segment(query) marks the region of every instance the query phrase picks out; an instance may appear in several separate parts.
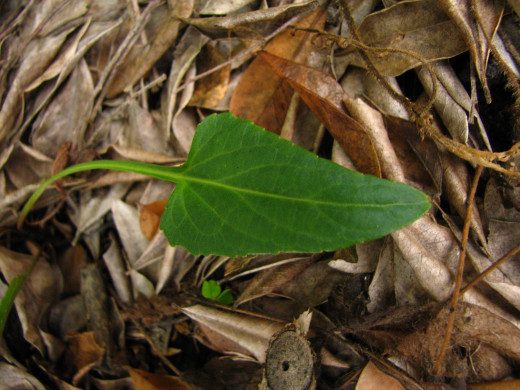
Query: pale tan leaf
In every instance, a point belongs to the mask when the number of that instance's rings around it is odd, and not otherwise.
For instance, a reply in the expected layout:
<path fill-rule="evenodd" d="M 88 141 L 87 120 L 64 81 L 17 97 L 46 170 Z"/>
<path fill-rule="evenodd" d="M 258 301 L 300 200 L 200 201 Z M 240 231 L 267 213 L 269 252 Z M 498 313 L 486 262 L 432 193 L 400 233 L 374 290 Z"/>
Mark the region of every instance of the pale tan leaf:
<path fill-rule="evenodd" d="M 224 0 L 226 1 L 218 0 L 208 0 L 200 11 L 200 15 L 225 15 L 233 12 L 238 11 L 242 8 L 254 2 L 254 0 Z"/>
<path fill-rule="evenodd" d="M 398 380 L 386 374 L 379 370 L 375 364 L 370 361 L 365 367 L 361 373 L 357 382 L 356 390 L 377 390 L 381 389 L 392 390 L 403 390 L 405 389 Z"/>
<path fill-rule="evenodd" d="M 6 386 L 11 389 L 38 390 L 45 390 L 45 388 L 38 380 L 28 373 L 20 368 L 9 364 L 4 362 L 0 362 L 0 376 L 2 379 L 2 384 Z"/>
<path fill-rule="evenodd" d="M 415 276 L 423 289 L 433 298 L 441 302 L 446 300 L 450 296 L 453 286 L 454 281 L 450 269 L 454 270 L 458 260 L 458 244 L 447 228 L 443 228 L 430 220 L 428 216 L 424 216 L 411 225 L 391 234 L 396 246 L 404 259 L 413 270 Z"/>
<path fill-rule="evenodd" d="M 59 74 L 69 65 L 77 50 L 79 42 L 83 37 L 89 27 L 90 23 L 86 22 L 81 29 L 65 42 L 64 46 L 60 52 L 58 58 L 56 58 L 42 74 L 26 87 L 25 92 L 28 92 L 38 87 L 44 82 L 53 78 Z"/>
<path fill-rule="evenodd" d="M 132 303 L 133 297 L 131 286 L 127 274 L 127 268 L 122 257 L 121 250 L 112 233 L 110 236 L 110 245 L 107 251 L 103 255 L 103 260 L 107 268 L 118 296 L 121 301 L 126 304 Z"/>
<path fill-rule="evenodd" d="M 181 309 L 185 314 L 195 321 L 221 336 L 230 340 L 247 351 L 261 363 L 265 362 L 266 353 L 271 337 L 283 328 L 283 324 L 265 319 L 218 309 L 201 305 L 195 305 Z M 220 351 L 223 352 L 234 352 L 232 351 Z"/>
<path fill-rule="evenodd" d="M 382 114 L 370 106 L 359 97 L 354 97 L 355 91 L 352 85 L 359 83 L 358 77 L 359 73 L 347 74 L 342 82 L 342 86 L 347 95 L 342 99 L 351 116 L 361 124 L 371 139 L 374 149 L 380 164 L 383 177 L 396 181 L 405 182 L 405 176 L 393 147 L 388 137 Z"/>
<path fill-rule="evenodd" d="M 126 184 L 119 184 L 112 186 L 108 192 L 102 195 L 92 197 L 90 194 L 82 192 L 80 204 L 70 215 L 71 219 L 75 225 L 77 230 L 74 241 L 75 241 L 85 232 L 95 224 L 99 222 L 102 217 L 111 209 L 114 200 L 119 200 L 127 191 L 130 185 Z"/>
<path fill-rule="evenodd" d="M 464 218 L 466 214 L 468 193 L 470 186 L 470 179 L 468 170 L 465 162 L 452 155 L 444 152 L 442 156 L 443 176 L 443 189 L 444 194 L 451 204 L 456 210 L 459 215 Z M 473 206 L 471 218 L 471 226 L 484 250 L 488 251 L 486 236 L 478 208 Z"/>
<path fill-rule="evenodd" d="M 464 144 L 467 144 L 469 132 L 468 127 L 468 120 L 467 115 L 463 108 L 458 105 L 448 93 L 442 84 L 438 83 L 434 103 L 433 103 L 436 111 L 441 118 L 443 123 L 449 132 L 452 138 Z M 431 76 L 427 68 L 423 66 L 417 72 L 420 80 L 428 95 L 433 95 L 433 84 Z"/>
<path fill-rule="evenodd" d="M 188 23 L 211 35 L 226 34 L 230 30 L 243 25 L 247 25 L 252 23 L 265 22 L 269 22 L 288 15 L 289 14 L 298 12 L 302 13 L 312 8 L 317 2 L 316 0 L 310 0 L 295 4 L 287 4 L 249 12 L 219 17 L 196 18 L 184 19 Z"/>
<path fill-rule="evenodd" d="M 209 38 L 201 33 L 196 28 L 188 28 L 177 45 L 174 54 L 174 58 L 168 79 L 168 83 L 165 92 L 162 116 L 163 116 L 164 131 L 166 135 L 170 134 L 170 129 L 172 124 L 177 97 L 175 91 L 179 86 L 183 79 L 186 73 L 190 68 L 191 64 L 197 56 L 204 45 L 208 42 Z M 173 128 L 174 135 L 182 130 Z M 187 147 L 183 143 L 182 147 Z"/>
<path fill-rule="evenodd" d="M 138 227 L 139 225 L 139 217 L 137 208 L 131 206 L 120 200 L 114 200 L 112 204 L 111 209 L 115 224 L 121 241 L 129 262 L 133 266 L 144 252 L 148 246 L 149 242 Z"/>
<path fill-rule="evenodd" d="M 478 0 L 474 2 L 474 7 L 470 8 L 470 2 L 463 0 L 440 0 L 439 4 L 455 23 L 460 33 L 466 42 L 470 52 L 478 74 L 488 100 L 490 99 L 486 76 L 486 71 L 490 50 L 486 35 L 492 40 L 495 33 L 500 23 L 504 10 L 504 0 L 490 2 L 485 0 Z M 482 21 L 482 25 L 475 18 L 475 14 Z"/>
<path fill-rule="evenodd" d="M 7 175 L 15 188 L 23 188 L 30 184 L 39 182 L 44 178 L 50 176 L 52 164 L 52 160 L 47 156 L 35 149 L 22 143 L 15 143 L 8 161 L 7 162 L 4 167 L 4 171 Z M 23 161 L 23 164 L 19 163 Z"/>
<path fill-rule="evenodd" d="M 153 283 L 141 273 L 132 268 L 129 273 L 132 283 L 134 293 L 138 298 L 140 294 L 141 295 L 149 299 L 154 295 L 155 289 Z"/>

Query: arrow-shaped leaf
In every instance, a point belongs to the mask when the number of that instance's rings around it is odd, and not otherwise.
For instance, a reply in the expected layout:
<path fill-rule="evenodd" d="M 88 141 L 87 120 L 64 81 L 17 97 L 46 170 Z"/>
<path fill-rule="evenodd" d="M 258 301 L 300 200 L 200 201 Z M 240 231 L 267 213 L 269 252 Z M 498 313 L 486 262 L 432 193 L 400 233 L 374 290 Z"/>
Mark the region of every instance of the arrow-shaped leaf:
<path fill-rule="evenodd" d="M 291 252 L 317 252 L 337 249 L 367 240 L 378 238 L 412 222 L 424 213 L 431 204 L 423 193 L 409 186 L 350 171 L 328 160 L 323 159 L 255 125 L 248 120 L 235 118 L 231 113 L 208 116 L 198 127 L 186 163 L 180 167 L 165 167 L 126 161 L 95 161 L 70 167 L 44 182 L 27 203 L 21 214 L 22 220 L 48 184 L 68 174 L 91 169 L 111 169 L 135 172 L 178 183 L 162 215 L 161 226 L 171 245 L 181 245 L 194 254 L 210 254 L 230 256 L 264 253 Z"/>

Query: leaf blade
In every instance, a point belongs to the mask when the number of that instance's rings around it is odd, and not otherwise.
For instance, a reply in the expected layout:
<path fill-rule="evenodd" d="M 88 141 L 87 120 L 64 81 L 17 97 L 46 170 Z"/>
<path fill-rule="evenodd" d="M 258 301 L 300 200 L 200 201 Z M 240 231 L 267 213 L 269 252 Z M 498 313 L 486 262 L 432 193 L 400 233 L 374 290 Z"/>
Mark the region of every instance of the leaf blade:
<path fill-rule="evenodd" d="M 246 120 L 234 118 L 231 113 L 208 116 L 198 127 L 187 162 L 177 169 L 177 174 L 182 177 L 168 202 L 161 221 L 161 227 L 171 244 L 183 246 L 193 253 L 233 256 L 260 253 L 295 252 L 320 252 L 324 250 L 333 250 L 382 236 L 410 223 L 424 213 L 430 205 L 426 196 L 419 191 L 400 183 L 390 182 L 348 170 L 330 161 L 325 160 L 274 135 Z"/>

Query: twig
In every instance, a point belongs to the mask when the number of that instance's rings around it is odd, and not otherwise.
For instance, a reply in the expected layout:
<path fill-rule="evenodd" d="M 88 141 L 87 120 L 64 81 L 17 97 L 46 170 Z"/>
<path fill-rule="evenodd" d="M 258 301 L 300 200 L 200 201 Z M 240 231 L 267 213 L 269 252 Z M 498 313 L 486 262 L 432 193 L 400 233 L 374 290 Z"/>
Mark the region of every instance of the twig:
<path fill-rule="evenodd" d="M 453 293 L 449 307 L 450 312 L 445 335 L 441 349 L 433 370 L 434 375 L 437 376 L 443 359 L 450 340 L 455 319 L 455 310 L 460 294 L 460 290 L 462 283 L 464 267 L 466 255 L 466 247 L 471 225 L 471 219 L 473 203 L 479 179 L 481 175 L 483 167 L 478 165 L 467 200 L 467 206 L 461 242 L 461 250 L 459 258 L 459 264 L 457 272 L 457 276 Z"/>
<path fill-rule="evenodd" d="M 490 266 L 485 270 L 476 278 L 462 289 L 460 293 L 462 295 L 468 291 L 481 281 L 494 270 L 506 261 L 510 259 L 520 251 L 520 245 L 511 250 L 507 253 L 501 258 Z"/>

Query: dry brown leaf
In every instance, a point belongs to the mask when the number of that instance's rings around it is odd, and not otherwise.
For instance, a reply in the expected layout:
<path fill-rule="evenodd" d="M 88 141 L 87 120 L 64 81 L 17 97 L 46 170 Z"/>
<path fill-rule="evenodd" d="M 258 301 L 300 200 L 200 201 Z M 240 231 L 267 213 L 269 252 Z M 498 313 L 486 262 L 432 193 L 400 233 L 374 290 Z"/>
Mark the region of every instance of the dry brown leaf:
<path fill-rule="evenodd" d="M 236 299 L 233 305 L 236 307 L 246 302 L 269 294 L 278 291 L 283 288 L 284 285 L 292 281 L 310 265 L 314 261 L 310 258 L 303 258 L 298 261 L 292 262 L 288 264 L 284 264 L 277 267 L 272 267 L 266 270 L 262 271 L 255 275 L 253 279 L 248 283 L 246 287 Z"/>
<path fill-rule="evenodd" d="M 379 370 L 375 364 L 370 361 L 365 367 L 361 373 L 357 382 L 355 390 L 376 390 L 380 389 L 393 390 L 403 390 L 405 389 L 398 380 L 386 374 Z"/>
<path fill-rule="evenodd" d="M 431 61 L 455 56 L 467 50 L 466 44 L 460 35 L 456 26 L 446 15 L 437 0 L 402 1 L 393 6 L 371 14 L 365 18 L 359 26 L 358 31 L 363 44 L 382 49 L 376 51 L 366 50 L 366 52 L 378 70 L 385 76 L 396 76 L 421 64 L 421 61 Z M 355 66 L 366 67 L 365 61 L 355 52 L 347 56 L 348 62 Z M 449 36 L 449 41 L 445 38 Z"/>
<path fill-rule="evenodd" d="M 141 205 L 139 209 L 139 222 L 141 230 L 147 239 L 150 240 L 154 237 L 159 228 L 160 220 L 166 204 L 169 199 L 165 198 L 148 204 Z"/>
<path fill-rule="evenodd" d="M 102 357 L 105 351 L 105 349 L 99 345 L 93 331 L 81 332 L 83 333 L 70 332 L 68 335 L 70 346 L 70 351 L 72 355 L 72 359 L 74 364 L 78 370 L 93 363 L 98 362 Z"/>
<path fill-rule="evenodd" d="M 188 104 L 194 106 L 206 108 L 214 108 L 224 97 L 227 91 L 229 83 L 231 70 L 231 65 L 227 65 L 216 72 L 214 72 L 196 82 L 195 90 Z M 215 44 L 209 43 L 201 52 L 199 58 L 199 62 L 197 67 L 200 73 L 207 71 L 219 65 L 225 61 L 226 57 L 221 54 Z"/>
<path fill-rule="evenodd" d="M 280 134 L 293 92 L 291 88 L 284 82 L 280 76 L 274 73 L 263 57 L 258 55 L 248 67 L 231 98 L 229 110 L 239 117 L 251 120 L 269 131 Z M 266 45 L 265 50 L 271 54 L 303 64 L 309 64 L 309 56 L 313 49 L 310 38 L 310 34 L 302 31 L 292 31 L 287 30 L 278 35 Z M 325 14 L 323 9 L 318 9 L 304 18 L 295 25 L 302 28 L 310 27 L 317 28 L 322 28 L 325 22 Z"/>
<path fill-rule="evenodd" d="M 483 344 L 504 356 L 516 361 L 520 361 L 520 345 L 510 342 L 519 337 L 520 330 L 508 321 L 478 306 L 465 303 L 459 303 L 456 309 L 455 325 L 451 343 L 444 358 L 440 374 L 452 377 L 465 377 L 470 373 L 469 360 L 459 358 L 457 346 L 463 347 L 472 354 L 476 352 L 479 344 Z M 448 309 L 443 309 L 428 325 L 425 331 L 416 333 L 406 337 L 399 343 L 397 349 L 402 356 L 411 361 L 427 361 L 434 362 L 437 358 L 446 327 L 446 321 L 448 317 Z M 431 367 L 426 366 L 422 368 L 430 371 Z"/>
<path fill-rule="evenodd" d="M 268 61 L 275 72 L 286 79 L 305 102 L 320 119 L 341 146 L 353 161 L 361 172 L 370 174 L 381 177 L 380 165 L 371 140 L 362 126 L 345 112 L 342 101 L 345 96 L 343 89 L 333 78 L 317 70 L 303 66 L 262 51 L 258 56 Z"/>
<path fill-rule="evenodd" d="M 135 390 L 191 390 L 192 388 L 178 377 L 168 375 L 151 373 L 131 367 L 126 367 L 132 380 Z"/>

